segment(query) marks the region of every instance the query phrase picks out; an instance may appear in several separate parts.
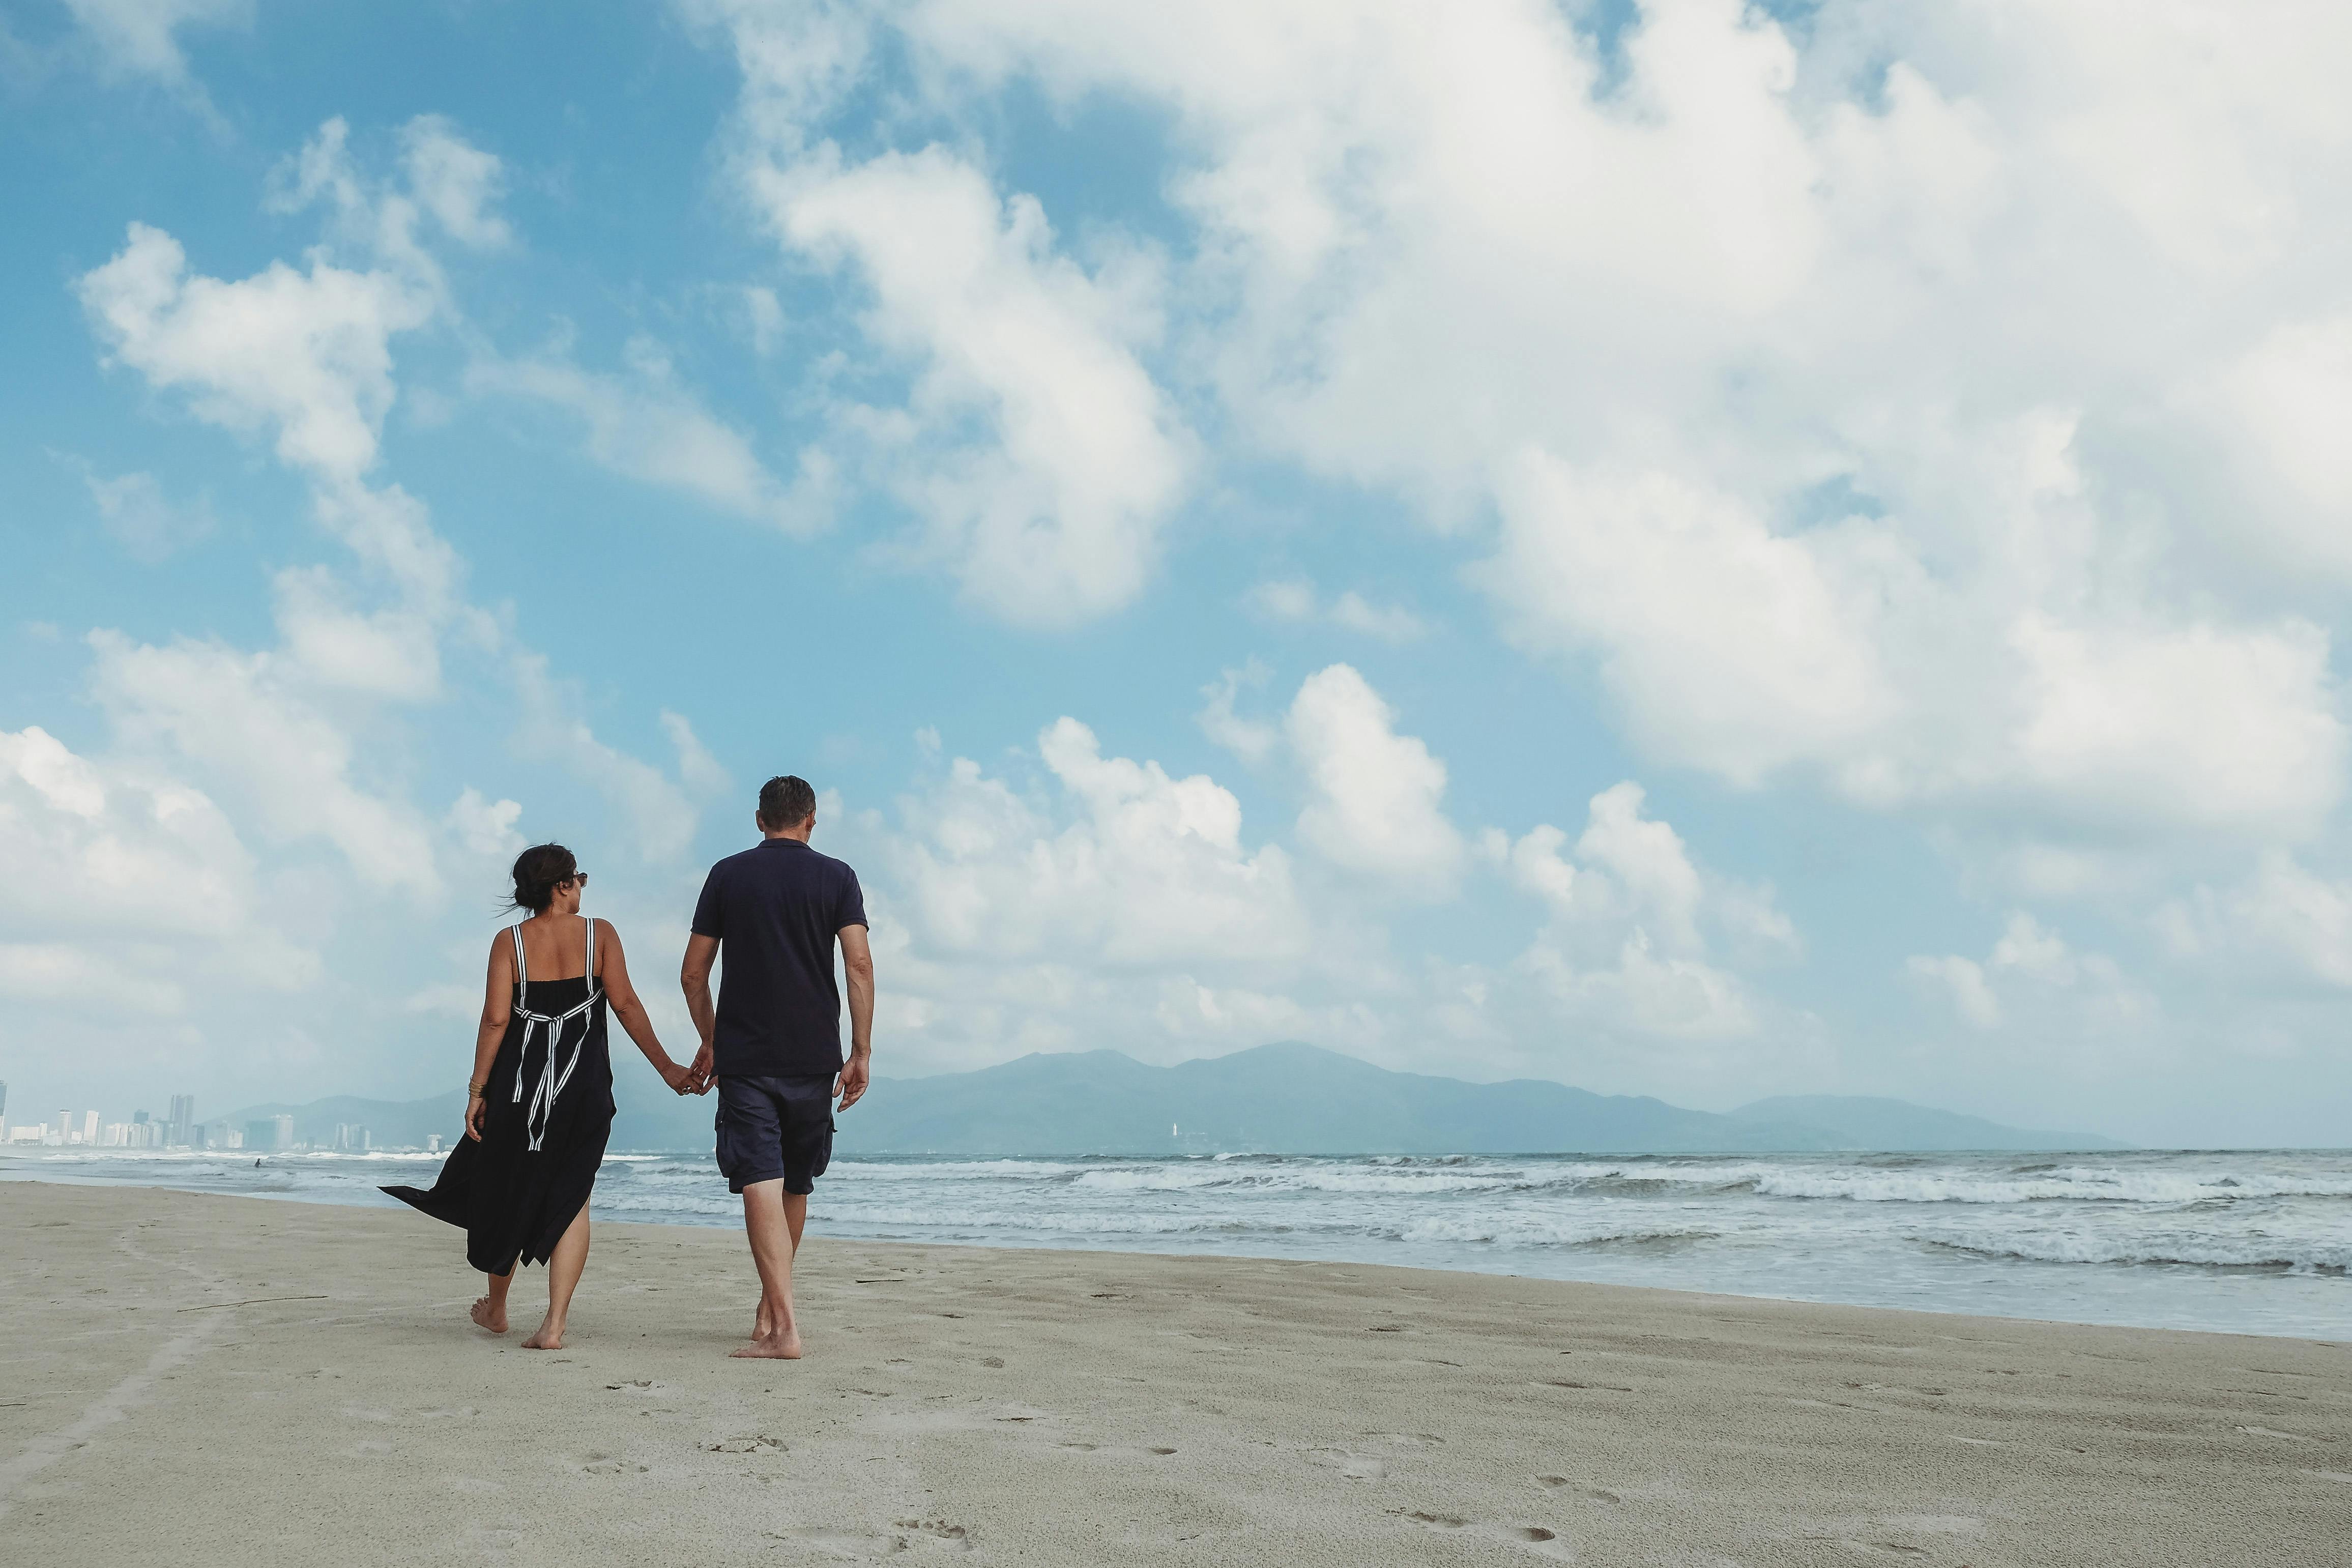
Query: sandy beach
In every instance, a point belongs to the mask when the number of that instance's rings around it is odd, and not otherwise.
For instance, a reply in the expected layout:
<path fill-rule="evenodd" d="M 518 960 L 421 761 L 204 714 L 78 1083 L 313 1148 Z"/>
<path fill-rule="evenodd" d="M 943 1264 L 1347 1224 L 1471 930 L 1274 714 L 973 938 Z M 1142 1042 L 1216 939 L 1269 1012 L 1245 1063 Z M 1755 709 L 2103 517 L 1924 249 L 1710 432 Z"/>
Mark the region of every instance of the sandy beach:
<path fill-rule="evenodd" d="M 2352 1344 L 1963 1318 L 1359 1266 L 809 1241 L 801 1268 L 810 1358 L 797 1365 L 730 1361 L 756 1294 L 742 1241 L 730 1230 L 601 1225 L 564 1352 L 520 1350 L 536 1308 L 502 1341 L 464 1321 L 475 1289 L 452 1232 L 410 1213 L 16 1182 L 0 1192 L 0 1531 L 10 1563 L 216 1562 L 719 1563 L 947 1557 L 1012 1563 L 1584 1563 L 2321 1564 L 2342 1563 L 2352 1533 Z"/>

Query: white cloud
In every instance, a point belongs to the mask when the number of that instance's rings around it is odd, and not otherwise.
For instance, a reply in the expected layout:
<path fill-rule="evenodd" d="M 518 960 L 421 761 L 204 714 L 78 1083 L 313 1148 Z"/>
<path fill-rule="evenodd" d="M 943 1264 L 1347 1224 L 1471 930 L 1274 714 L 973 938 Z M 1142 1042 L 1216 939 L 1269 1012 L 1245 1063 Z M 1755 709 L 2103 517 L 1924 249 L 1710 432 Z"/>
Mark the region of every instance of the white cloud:
<path fill-rule="evenodd" d="M 77 461 L 105 529 L 135 559 L 148 564 L 158 564 L 184 548 L 209 536 L 217 526 L 207 503 L 183 504 L 171 501 L 153 474 L 134 471 L 107 479 L 86 463 Z"/>
<path fill-rule="evenodd" d="M 1307 579 L 1293 578 L 1264 582 L 1254 586 L 1244 597 L 1245 604 L 1257 615 L 1269 620 L 1296 624 L 1310 622 L 1318 618 L 1320 607 L 1315 584 Z"/>
<path fill-rule="evenodd" d="M 1987 959 L 1981 962 L 1958 955 L 1916 955 L 1906 961 L 1905 973 L 1914 981 L 1942 994 L 1967 1024 L 1986 1031 L 2014 1022 L 2012 1033 L 2021 1045 L 2095 1053 L 2135 1050 L 2146 1045 L 2158 1016 L 2154 997 L 2126 976 L 2111 956 L 2079 951 L 2028 911 L 2012 911 Z"/>
<path fill-rule="evenodd" d="M 1702 871 L 1671 824 L 1644 815 L 1646 791 L 1626 780 L 1591 797 L 1587 824 L 1571 847 L 1565 831 L 1541 823 L 1515 841 L 1496 828 L 1482 835 L 1482 851 L 1517 888 L 1542 900 L 1559 931 L 1583 931 L 1582 944 L 1613 951 L 1630 930 L 1671 956 L 1704 956 L 1720 944 L 1755 960 L 1793 956 L 1802 946 L 1793 923 L 1778 906 L 1773 889 Z"/>
<path fill-rule="evenodd" d="M 1420 639 L 1429 629 L 1421 617 L 1402 605 L 1376 605 L 1353 589 L 1346 590 L 1326 604 L 1310 580 L 1281 579 L 1260 583 L 1245 595 L 1244 601 L 1255 613 L 1266 619 L 1289 624 L 1324 623 L 1393 644 L 1402 644 Z"/>
<path fill-rule="evenodd" d="M 705 796 L 715 795 L 731 786 L 730 775 L 701 742 L 687 716 L 664 709 L 657 717 L 677 754 L 679 777 L 686 789 Z"/>
<path fill-rule="evenodd" d="M 1228 962 L 1272 966 L 1300 956 L 1307 932 L 1287 857 L 1277 846 L 1250 849 L 1242 841 L 1239 801 L 1206 775 L 1172 779 L 1155 763 L 1104 756 L 1091 729 L 1066 717 L 1039 734 L 1037 753 L 1055 786 L 1044 798 L 1031 798 L 963 758 L 907 806 L 887 850 L 898 892 L 896 911 L 929 952 L 971 958 L 1052 960 L 1089 968 Z"/>
<path fill-rule="evenodd" d="M 1993 1028 L 2003 1020 L 2000 1003 L 1988 984 L 1981 964 L 1960 955 L 1927 956 L 1916 955 L 1906 961 L 1906 972 L 1916 979 L 1943 988 L 1953 1006 L 1967 1022 L 1979 1028 Z"/>
<path fill-rule="evenodd" d="M 772 475 L 745 434 L 711 413 L 677 379 L 667 356 L 650 339 L 634 339 L 626 350 L 627 374 L 587 372 L 560 351 L 525 359 L 479 359 L 467 371 L 466 384 L 471 392 L 536 400 L 567 412 L 584 426 L 586 453 L 593 461 L 625 477 L 685 492 L 715 508 L 771 523 L 794 535 L 807 536 L 829 521 L 835 485 L 832 459 L 819 448 L 804 451 L 789 485 Z"/>
<path fill-rule="evenodd" d="M 335 574 L 323 567 L 288 568 L 276 576 L 276 623 L 284 643 L 277 662 L 303 685 L 352 691 L 404 702 L 425 702 L 441 692 L 437 620 L 405 605 L 369 612 L 352 607 L 348 585 Z"/>
<path fill-rule="evenodd" d="M 292 213 L 322 204 L 330 213 L 330 233 L 341 242 L 371 257 L 446 310 L 451 310 L 444 267 L 421 231 L 429 224 L 444 237 L 471 250 L 492 251 L 509 248 L 516 240 L 511 226 L 495 208 L 507 181 L 502 159 L 468 142 L 451 121 L 435 114 L 412 119 L 397 132 L 399 179 L 375 177 L 363 171 L 350 151 L 351 127 L 340 115 L 327 120 L 303 147 L 273 168 L 265 204 L 273 212 Z"/>
<path fill-rule="evenodd" d="M 278 177 L 279 211 L 323 205 L 328 234 L 298 268 L 279 261 L 239 279 L 204 276 L 172 235 L 134 223 L 122 251 L 74 283 L 104 353 L 203 422 L 254 437 L 308 488 L 314 519 L 352 553 L 341 565 L 287 564 L 268 577 L 277 637 L 251 648 L 208 637 L 89 634 L 89 689 L 109 724 L 101 750 L 78 757 L 37 728 L 0 738 L 0 984 L 26 1025 L 74 1040 L 88 1061 L 253 1097 L 415 1086 L 408 1054 L 377 1053 L 403 997 L 440 994 L 415 970 L 417 932 L 457 924 L 467 970 L 478 963 L 478 903 L 446 897 L 452 885 L 478 884 L 518 844 L 520 805 L 440 774 L 429 708 L 448 696 L 446 663 L 468 680 L 506 676 L 523 747 L 553 758 L 607 795 L 639 859 L 667 874 L 695 832 L 697 799 L 727 778 L 683 714 L 659 715 L 677 778 L 611 747 L 581 721 L 563 682 L 464 592 L 465 563 L 414 495 L 380 477 L 383 425 L 398 396 L 394 340 L 434 324 L 466 330 L 431 245 L 496 246 L 510 238 L 492 207 L 500 167 L 436 121 L 408 128 L 404 182 L 373 179 L 351 154 L 348 130 L 332 121 Z M 331 956 L 341 988 L 326 1035 L 269 992 L 319 991 Z M 161 488 L 93 477 L 94 499 L 126 523 Z M 634 890 L 626 869 L 603 895 L 625 911 Z M 418 792 L 455 790 L 454 805 L 420 809 Z M 120 976 L 92 999 L 74 995 L 101 976 Z M 299 943 L 278 928 L 299 920 Z"/>
<path fill-rule="evenodd" d="M 1223 670 L 1217 681 L 1201 690 L 1207 701 L 1195 721 L 1207 738 L 1253 768 L 1267 763 L 1281 742 L 1281 731 L 1272 722 L 1242 717 L 1235 708 L 1243 689 L 1263 687 L 1269 679 L 1272 671 L 1254 658 L 1241 668 Z"/>
<path fill-rule="evenodd" d="M 2239 631 L 2200 624 L 2168 628 L 2065 627 L 2034 616 L 2016 624 L 2011 639 L 2024 668 L 2020 682 L 2023 710 L 2013 741 L 2022 780 L 2114 823 L 2119 814 L 2153 826 L 2209 826 L 2254 836 L 2304 837 L 2317 828 L 2342 797 L 2347 745 L 2326 633 L 2308 623 L 2288 622 L 2270 630 Z"/>
<path fill-rule="evenodd" d="M 1702 895 L 1699 874 L 1689 859 L 1681 837 L 1669 824 L 1642 816 L 1645 795 L 1640 786 L 1627 781 L 1592 798 L 1589 825 L 1578 841 L 1576 853 L 1586 865 L 1611 872 L 1642 925 L 1675 951 L 1697 951 L 1702 945 L 1697 925 Z"/>
<path fill-rule="evenodd" d="M 0 887 L 0 992 L 17 1000 L 149 1012 L 171 1011 L 184 996 L 180 977 L 268 992 L 296 988 L 316 978 L 320 960 L 273 923 L 251 854 L 223 812 L 205 795 L 164 774 L 77 754 L 42 728 L 0 732 L 0 857 L 10 868 Z"/>
<path fill-rule="evenodd" d="M 684 783 L 673 779 L 660 769 L 601 740 L 580 714 L 569 688 L 552 674 L 545 656 L 516 648 L 509 659 L 509 675 L 521 704 L 517 745 L 527 756 L 557 762 L 604 795 L 625 822 L 627 842 L 640 864 L 656 865 L 676 861 L 691 843 L 699 822 L 694 796 L 726 776 L 677 715 L 667 715 L 664 725 L 679 754 Z"/>
<path fill-rule="evenodd" d="M 112 75 L 146 77 L 173 87 L 192 89 L 186 63 L 177 35 L 181 28 L 194 25 L 249 26 L 252 12 L 251 0 L 63 0 L 78 25 L 99 50 L 102 63 Z"/>
<path fill-rule="evenodd" d="M 2341 522 L 2352 507 L 2352 457 L 2343 433 L 2352 426 L 2352 311 L 2326 318 L 2282 322 L 2217 378 L 2211 418 L 2240 453 L 2240 475 L 2258 504 L 2231 509 L 2257 541 L 2265 539 L 2285 563 L 2313 563 L 2340 578 L 2352 576 L 2352 533 Z"/>
<path fill-rule="evenodd" d="M 311 251 L 304 272 L 276 262 L 237 281 L 194 274 L 171 235 L 134 223 L 123 252 L 79 279 L 76 289 L 111 354 L 159 389 L 183 393 L 200 419 L 270 438 L 279 462 L 309 480 L 315 516 L 359 558 L 360 575 L 321 566 L 284 568 L 274 579 L 278 646 L 252 652 L 188 637 L 150 647 L 109 631 L 92 634 L 94 688 L 127 749 L 191 766 L 278 846 L 320 838 L 336 847 L 365 885 L 432 900 L 443 888 L 433 823 L 402 794 L 405 774 L 363 760 L 382 736 L 381 705 L 429 703 L 442 696 L 442 641 L 455 632 L 478 651 L 502 652 L 521 711 L 525 743 L 561 759 L 608 795 L 633 821 L 633 840 L 649 863 L 673 858 L 691 837 L 697 817 L 689 795 L 660 771 L 602 742 L 571 710 L 541 658 L 511 644 L 495 620 L 462 597 L 463 564 L 418 501 L 397 485 L 373 482 L 383 424 L 396 397 L 391 340 L 455 313 L 437 263 L 416 237 L 421 213 L 458 243 L 495 247 L 511 237 L 488 208 L 499 183 L 499 161 L 468 147 L 444 121 L 422 119 L 404 131 L 405 186 L 372 180 L 351 157 L 345 123 L 331 120 L 276 177 L 280 211 L 326 204 L 337 241 Z M 698 790 L 725 776 L 681 717 L 664 721 L 688 781 Z M 506 831 L 461 799 L 455 836 L 475 854 Z M 338 246 L 371 256 L 366 271 L 338 264 Z"/>
<path fill-rule="evenodd" d="M 446 821 L 467 854 L 487 859 L 507 859 L 520 853 L 526 844 L 522 835 L 515 829 L 522 810 L 520 804 L 509 798 L 489 802 L 475 788 L 467 785 L 451 807 Z"/>
<path fill-rule="evenodd" d="M 514 236 L 505 218 L 492 209 L 503 194 L 505 178 L 502 160 L 468 143 L 447 119 L 427 114 L 411 121 L 402 131 L 404 173 L 415 201 L 453 240 L 475 249 L 499 249 L 512 243 Z"/>
<path fill-rule="evenodd" d="M 2337 989 L 2352 989 L 2352 881 L 2333 880 L 2314 872 L 2289 855 L 2274 851 L 2264 856 L 2253 873 L 2233 888 L 2201 886 L 2159 908 L 2154 919 L 2158 932 L 2175 957 L 2202 962 L 2208 968 L 2234 969 L 2260 984 L 2281 978 Z"/>
<path fill-rule="evenodd" d="M 985 173 L 939 147 L 848 164 L 830 143 L 803 154 L 797 130 L 775 132 L 748 175 L 747 190 L 782 242 L 819 263 L 853 271 L 873 297 L 863 325 L 870 341 L 910 367 L 912 393 L 901 409 L 843 408 L 840 417 L 870 447 L 880 481 L 924 521 L 912 557 L 945 565 L 972 601 L 1016 623 L 1050 626 L 1087 621 L 1131 601 L 1158 556 L 1160 531 L 1190 483 L 1192 437 L 1137 355 L 1159 333 L 1156 278 L 1133 258 L 1087 271 L 1058 248 L 1040 204 L 1026 194 L 1001 199 Z M 749 71 L 756 46 L 738 34 Z"/>
<path fill-rule="evenodd" d="M 1193 243 L 1167 291 L 1171 361 L 1203 367 L 1239 450 L 1400 496 L 1444 531 L 1495 511 L 1502 531 L 1476 578 L 1523 648 L 1594 668 L 1643 753 L 1749 785 L 1794 772 L 1853 801 L 2007 835 L 2000 854 L 2308 838 L 2339 797 L 2345 764 L 2329 638 L 2303 610 L 2314 570 L 2341 580 L 2346 298 L 2352 119 L 2328 71 L 2352 42 L 2352 13 L 2315 5 L 2264 12 L 2180 0 L 2139 8 L 2125 38 L 2103 6 L 1825 5 L 1797 29 L 1736 0 L 1664 0 L 1636 11 L 1610 64 L 1570 14 L 1528 0 L 1444 18 L 1412 5 L 1104 8 L 1059 0 L 928 0 L 879 21 L 831 10 L 799 19 L 830 42 L 796 67 L 779 25 L 744 23 L 768 51 L 746 68 L 775 124 L 821 126 L 877 50 L 864 28 L 895 26 L 925 110 L 953 120 L 1015 83 L 1066 104 L 1111 94 L 1169 117 L 1164 188 Z M 1270 587 L 1263 611 L 1307 616 L 1305 584 Z"/>
<path fill-rule="evenodd" d="M 1447 770 L 1419 738 L 1396 732 L 1394 711 L 1352 667 L 1337 663 L 1306 679 L 1286 718 L 1285 735 L 1306 773 L 1309 798 L 1297 821 L 1300 838 L 1339 866 L 1381 878 L 1412 897 L 1432 900 L 1450 896 L 1465 852 L 1461 836 L 1442 808 Z"/>
<path fill-rule="evenodd" d="M 1693 958 L 1658 955 L 1643 931 L 1626 936 L 1612 963 L 1597 966 L 1576 963 L 1558 947 L 1539 941 L 1520 956 L 1519 966 L 1542 986 L 1557 1007 L 1654 1041 L 1731 1041 L 1753 1036 L 1759 1024 L 1751 995 L 1738 979 L 1722 969 Z"/>
<path fill-rule="evenodd" d="M 1586 826 L 1572 845 L 1561 828 L 1541 823 L 1515 841 L 1497 829 L 1482 836 L 1483 853 L 1518 888 L 1542 900 L 1550 918 L 1513 969 L 1535 981 L 1551 1006 L 1633 1042 L 1720 1043 L 1757 1038 L 1775 1013 L 1716 952 L 1721 945 L 1759 962 L 1795 953 L 1800 944 L 1793 926 L 1769 890 L 1703 873 L 1672 825 L 1644 815 L 1645 791 L 1628 780 L 1591 797 Z"/>
<path fill-rule="evenodd" d="M 2015 911 L 1991 952 L 1990 965 L 1995 971 L 2009 970 L 2053 985 L 2071 985 L 2080 971 L 2071 948 L 2057 933 L 2044 927 L 2029 912 Z"/>
<path fill-rule="evenodd" d="M 354 779 L 355 736 L 331 710 L 303 691 L 301 670 L 289 670 L 282 653 L 247 654 L 216 643 L 179 640 L 162 647 L 138 644 L 113 632 L 91 633 L 93 688 L 130 747 L 186 759 L 233 787 L 249 806 L 259 832 L 280 844 L 317 837 L 334 844 L 366 884 L 430 896 L 441 889 L 429 830 L 413 806 L 362 787 Z"/>
<path fill-rule="evenodd" d="M 1709 766 L 1748 784 L 1790 762 L 1842 750 L 1888 719 L 1898 704 L 1873 647 L 1866 617 L 1876 595 L 1868 582 L 1847 583 L 1819 544 L 1775 535 L 1740 503 L 1659 473 L 1612 479 L 1579 474 L 1555 459 L 1531 452 L 1516 462 L 1501 493 L 1501 550 L 1475 574 L 1504 611 L 1506 632 L 1535 652 L 1595 650 L 1627 726 L 1662 759 Z"/>
<path fill-rule="evenodd" d="M 234 283 L 189 273 L 182 245 L 163 231 L 133 222 L 123 251 L 80 279 L 77 290 L 116 360 L 141 372 L 155 387 L 185 390 L 197 416 L 241 432 L 274 432 L 277 454 L 287 465 L 328 481 L 353 482 L 377 461 L 380 426 L 394 397 L 388 340 L 431 320 L 434 301 L 408 281 L 387 272 L 353 272 L 314 255 L 306 272 L 275 260 L 255 277 Z"/>
<path fill-rule="evenodd" d="M 751 332 L 754 353 L 763 358 L 775 354 L 782 342 L 786 324 L 784 313 L 776 294 L 769 288 L 755 285 L 742 287 L 739 296 Z"/>

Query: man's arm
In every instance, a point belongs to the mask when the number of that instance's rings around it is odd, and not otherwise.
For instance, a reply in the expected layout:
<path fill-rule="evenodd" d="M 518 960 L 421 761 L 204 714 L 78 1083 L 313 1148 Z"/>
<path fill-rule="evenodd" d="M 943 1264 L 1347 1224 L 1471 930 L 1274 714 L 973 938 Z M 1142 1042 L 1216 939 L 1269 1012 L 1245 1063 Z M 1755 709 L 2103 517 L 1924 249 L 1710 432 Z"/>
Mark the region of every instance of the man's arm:
<path fill-rule="evenodd" d="M 709 982 L 719 951 L 719 938 L 694 933 L 690 935 L 681 971 L 681 984 L 690 1017 L 701 1043 L 690 1067 L 698 1093 L 708 1089 L 714 1068 L 715 1012 Z"/>
<path fill-rule="evenodd" d="M 846 978 L 851 1025 L 851 1051 L 838 1080 L 841 1110 L 846 1110 L 863 1095 L 870 1080 L 871 1036 L 875 999 L 875 973 L 866 927 L 861 923 L 843 927 L 837 933 Z"/>

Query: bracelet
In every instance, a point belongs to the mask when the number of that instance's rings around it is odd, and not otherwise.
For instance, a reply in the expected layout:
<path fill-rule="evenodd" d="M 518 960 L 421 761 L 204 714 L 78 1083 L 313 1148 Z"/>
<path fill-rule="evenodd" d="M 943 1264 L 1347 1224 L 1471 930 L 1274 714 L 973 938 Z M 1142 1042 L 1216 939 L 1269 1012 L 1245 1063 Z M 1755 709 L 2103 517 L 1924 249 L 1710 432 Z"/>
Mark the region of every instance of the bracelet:
<path fill-rule="evenodd" d="M 469 1100 L 476 1100 L 486 1099 L 486 1085 L 469 1082 L 468 1087 L 468 1094 Z"/>

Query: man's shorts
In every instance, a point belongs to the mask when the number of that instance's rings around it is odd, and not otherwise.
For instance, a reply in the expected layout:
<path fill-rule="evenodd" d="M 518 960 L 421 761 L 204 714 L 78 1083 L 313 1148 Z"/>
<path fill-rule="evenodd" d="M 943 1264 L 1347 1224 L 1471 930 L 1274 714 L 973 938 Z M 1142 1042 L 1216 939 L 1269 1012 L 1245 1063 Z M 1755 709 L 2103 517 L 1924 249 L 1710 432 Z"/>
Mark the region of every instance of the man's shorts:
<path fill-rule="evenodd" d="M 785 1193 L 806 1195 L 828 1166 L 833 1137 L 832 1092 L 835 1074 L 784 1077 L 720 1077 L 717 1081 L 719 1101 L 715 1121 L 717 1163 L 732 1193 L 740 1194 L 748 1184 L 782 1178 Z"/>

